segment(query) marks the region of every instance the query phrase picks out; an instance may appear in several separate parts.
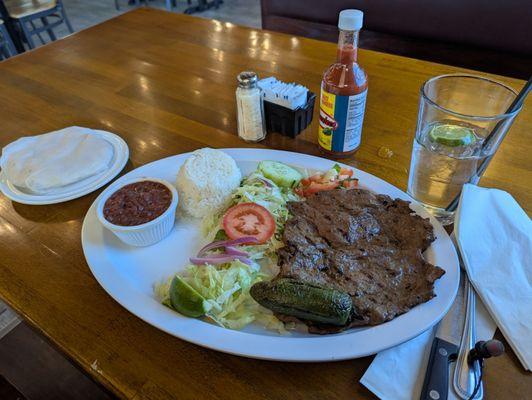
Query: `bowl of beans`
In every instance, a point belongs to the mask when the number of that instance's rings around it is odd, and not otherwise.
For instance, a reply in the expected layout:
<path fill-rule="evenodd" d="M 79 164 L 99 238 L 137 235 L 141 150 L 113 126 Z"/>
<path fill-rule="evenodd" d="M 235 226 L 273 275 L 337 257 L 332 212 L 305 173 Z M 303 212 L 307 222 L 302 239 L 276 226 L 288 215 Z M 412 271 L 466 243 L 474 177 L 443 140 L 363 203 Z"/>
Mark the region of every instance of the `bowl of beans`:
<path fill-rule="evenodd" d="M 134 246 L 147 246 L 157 243 L 166 237 L 172 231 L 175 221 L 176 210 L 178 203 L 178 194 L 174 186 L 168 182 L 160 179 L 144 177 L 127 181 L 110 187 L 102 194 L 98 203 L 97 212 L 98 218 L 104 227 L 108 229 L 125 243 Z"/>

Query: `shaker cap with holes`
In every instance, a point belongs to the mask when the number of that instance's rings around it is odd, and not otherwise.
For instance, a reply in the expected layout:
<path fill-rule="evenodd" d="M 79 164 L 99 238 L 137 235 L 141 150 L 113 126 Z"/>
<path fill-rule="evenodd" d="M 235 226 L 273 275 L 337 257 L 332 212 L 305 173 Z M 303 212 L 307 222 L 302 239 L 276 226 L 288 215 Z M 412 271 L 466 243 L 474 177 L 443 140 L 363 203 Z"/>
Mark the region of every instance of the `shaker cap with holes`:
<path fill-rule="evenodd" d="M 256 86 L 258 81 L 258 77 L 256 73 L 251 71 L 243 71 L 237 76 L 237 80 L 240 87 L 247 88 L 251 88 Z"/>

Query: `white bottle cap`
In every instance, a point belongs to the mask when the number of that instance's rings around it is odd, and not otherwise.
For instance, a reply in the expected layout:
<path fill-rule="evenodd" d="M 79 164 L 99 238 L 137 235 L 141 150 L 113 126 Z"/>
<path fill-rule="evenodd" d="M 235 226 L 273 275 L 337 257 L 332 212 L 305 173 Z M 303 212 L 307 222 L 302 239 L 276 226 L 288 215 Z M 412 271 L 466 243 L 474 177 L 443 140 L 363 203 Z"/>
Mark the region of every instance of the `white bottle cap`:
<path fill-rule="evenodd" d="M 342 10 L 339 15 L 338 28 L 341 30 L 353 31 L 362 29 L 363 23 L 363 12 L 359 10 L 353 9 L 348 9 L 346 10 Z"/>

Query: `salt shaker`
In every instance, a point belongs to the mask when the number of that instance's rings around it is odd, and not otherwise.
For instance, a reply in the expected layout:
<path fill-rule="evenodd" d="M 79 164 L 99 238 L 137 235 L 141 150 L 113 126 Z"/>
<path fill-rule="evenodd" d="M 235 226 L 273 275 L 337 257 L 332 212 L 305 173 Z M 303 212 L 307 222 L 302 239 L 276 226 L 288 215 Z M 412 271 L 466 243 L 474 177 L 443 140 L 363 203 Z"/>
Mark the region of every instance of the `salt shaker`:
<path fill-rule="evenodd" d="M 241 73 L 237 76 L 238 86 L 236 92 L 238 127 L 238 134 L 241 139 L 250 142 L 257 142 L 264 139 L 266 135 L 265 121 L 263 104 L 262 91 L 258 85 L 258 78 L 255 72 L 246 71 Z"/>

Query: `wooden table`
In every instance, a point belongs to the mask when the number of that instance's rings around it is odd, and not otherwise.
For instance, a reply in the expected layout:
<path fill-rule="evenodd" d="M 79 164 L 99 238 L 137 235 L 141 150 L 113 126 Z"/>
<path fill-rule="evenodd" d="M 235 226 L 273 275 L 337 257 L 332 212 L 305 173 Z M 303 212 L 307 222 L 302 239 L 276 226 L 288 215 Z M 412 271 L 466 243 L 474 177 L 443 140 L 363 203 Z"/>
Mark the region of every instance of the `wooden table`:
<path fill-rule="evenodd" d="M 21 136 L 46 132 L 73 124 L 113 131 L 125 138 L 132 154 L 126 171 L 160 158 L 204 147 L 247 147 L 236 137 L 235 102 L 236 74 L 243 70 L 255 70 L 263 77 L 273 75 L 285 81 L 298 81 L 317 93 L 323 69 L 336 57 L 334 44 L 236 26 L 232 24 L 147 9 L 140 9 L 0 64 L 0 95 L 1 147 Z M 325 364 L 303 364 L 260 361 L 223 354 L 181 341 L 148 325 L 118 305 L 95 281 L 85 262 L 80 243 L 80 231 L 84 215 L 98 193 L 63 204 L 47 206 L 28 206 L 14 203 L 0 195 L 0 296 L 97 380 L 119 396 L 137 399 L 321 399 L 373 398 L 369 391 L 357 382 L 373 357 Z M 430 76 L 459 71 L 455 68 L 369 51 L 360 51 L 360 61 L 369 74 L 370 83 L 362 147 L 348 163 L 383 178 L 404 190 L 406 186 L 412 141 L 416 120 L 420 85 Z M 532 150 L 532 105 L 529 100 L 481 183 L 510 191 L 528 212 L 532 211 L 530 154 Z M 485 375 L 489 399 L 532 398 L 531 380 L 510 350 L 505 356 L 490 361 Z M 316 154 L 316 114 L 313 125 L 295 140 L 271 134 L 258 146 Z M 390 148 L 395 155 L 387 160 L 376 155 L 381 145 Z M 497 77 L 519 90 L 521 81 Z"/>

